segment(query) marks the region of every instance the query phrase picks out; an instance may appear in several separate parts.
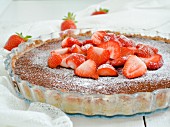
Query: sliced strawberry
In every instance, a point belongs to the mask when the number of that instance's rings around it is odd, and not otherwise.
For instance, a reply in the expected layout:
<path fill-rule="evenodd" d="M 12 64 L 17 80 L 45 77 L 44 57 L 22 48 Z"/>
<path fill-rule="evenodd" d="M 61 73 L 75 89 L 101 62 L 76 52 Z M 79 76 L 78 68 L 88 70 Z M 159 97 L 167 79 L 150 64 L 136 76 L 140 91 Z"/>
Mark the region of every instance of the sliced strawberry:
<path fill-rule="evenodd" d="M 123 56 L 134 55 L 136 52 L 136 47 L 121 47 L 121 56 Z"/>
<path fill-rule="evenodd" d="M 135 47 L 137 48 L 136 53 L 137 56 L 142 57 L 150 57 L 157 53 L 158 51 L 159 50 L 151 46 L 142 44 L 139 44 Z"/>
<path fill-rule="evenodd" d="M 101 76 L 118 76 L 118 72 L 117 71 L 114 67 L 109 64 L 103 64 L 99 66 L 97 70 L 98 75 Z"/>
<path fill-rule="evenodd" d="M 66 63 L 70 68 L 74 69 L 78 67 L 78 66 L 84 62 L 85 62 L 86 58 L 87 57 L 82 54 L 74 53 L 73 53 L 66 58 Z"/>
<path fill-rule="evenodd" d="M 117 37 L 118 39 L 121 43 L 123 47 L 135 47 L 135 42 L 131 39 L 130 39 L 123 35 L 118 35 Z"/>
<path fill-rule="evenodd" d="M 87 52 L 87 59 L 90 59 L 96 62 L 97 66 L 98 66 L 105 63 L 109 60 L 110 54 L 108 50 L 102 48 L 94 47 L 90 47 Z"/>
<path fill-rule="evenodd" d="M 86 44 L 82 46 L 81 49 L 86 55 L 88 49 L 91 47 L 93 47 L 93 45 L 91 44 Z"/>
<path fill-rule="evenodd" d="M 114 40 L 118 41 L 118 39 L 117 39 L 115 34 L 113 33 L 106 33 L 104 37 L 104 42 L 106 42 L 111 40 L 115 41 Z"/>
<path fill-rule="evenodd" d="M 94 35 L 91 36 L 91 40 L 92 40 L 94 45 L 98 45 L 102 43 L 104 41 L 104 37 L 106 34 L 106 32 L 104 31 L 98 31 L 92 34 Z"/>
<path fill-rule="evenodd" d="M 139 58 L 135 55 L 132 55 L 128 57 L 128 59 L 125 64 L 123 68 L 123 74 L 125 77 L 130 79 L 134 78 L 139 77 L 145 74 L 147 70 L 147 68 L 144 62 Z"/>
<path fill-rule="evenodd" d="M 83 44 L 77 39 L 72 37 L 66 37 L 62 42 L 61 46 L 63 47 L 61 48 L 70 47 L 75 44 L 76 44 L 80 46 Z"/>
<path fill-rule="evenodd" d="M 124 65 L 128 58 L 128 56 L 123 56 L 125 57 L 120 57 L 116 59 L 111 60 L 110 63 L 113 67 L 119 67 L 124 66 Z"/>
<path fill-rule="evenodd" d="M 160 54 L 156 54 L 148 58 L 141 58 L 145 63 L 147 67 L 147 69 L 152 70 L 156 70 L 163 66 L 163 62 L 164 64 L 162 56 Z"/>
<path fill-rule="evenodd" d="M 84 44 L 82 45 L 91 44 L 93 45 L 93 41 L 90 39 L 86 39 L 88 40 L 84 40 L 82 43 Z"/>
<path fill-rule="evenodd" d="M 66 62 L 67 57 L 72 54 L 68 53 L 66 54 L 61 55 L 62 59 L 61 64 L 60 62 L 60 66 L 64 67 L 69 68 L 69 67 Z"/>
<path fill-rule="evenodd" d="M 60 66 L 60 64 L 62 60 L 62 58 L 60 54 L 56 53 L 54 52 L 55 51 L 51 52 L 51 54 L 48 59 L 48 66 L 51 68 L 56 68 L 59 64 Z"/>
<path fill-rule="evenodd" d="M 70 51 L 73 53 L 85 54 L 85 53 L 81 48 L 79 45 L 75 44 L 71 47 Z"/>
<path fill-rule="evenodd" d="M 110 58 L 112 59 L 116 59 L 120 57 L 121 55 L 121 48 L 119 42 L 111 40 L 110 41 L 102 43 L 97 47 L 103 48 L 107 50 L 109 50 L 110 54 Z"/>
<path fill-rule="evenodd" d="M 75 74 L 78 76 L 87 78 L 91 78 L 98 79 L 98 77 L 99 77 L 97 73 L 97 69 L 96 64 L 93 60 L 90 59 L 86 61 L 79 66 L 75 69 Z"/>
<path fill-rule="evenodd" d="M 70 52 L 70 48 L 62 48 L 54 50 L 55 52 L 62 55 L 62 54 L 66 54 Z"/>

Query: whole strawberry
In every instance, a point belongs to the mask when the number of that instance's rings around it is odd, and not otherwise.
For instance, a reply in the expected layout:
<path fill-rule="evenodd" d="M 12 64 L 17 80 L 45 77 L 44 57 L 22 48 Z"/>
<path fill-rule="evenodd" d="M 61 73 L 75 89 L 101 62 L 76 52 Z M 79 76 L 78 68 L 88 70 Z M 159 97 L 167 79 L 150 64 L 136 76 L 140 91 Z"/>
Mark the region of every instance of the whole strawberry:
<path fill-rule="evenodd" d="M 4 48 L 5 49 L 9 51 L 11 51 L 13 48 L 18 47 L 19 44 L 23 42 L 25 42 L 30 38 L 32 37 L 30 36 L 26 36 L 24 37 L 21 32 L 20 34 L 18 33 L 14 34 L 16 35 L 11 35 L 5 45 Z"/>
<path fill-rule="evenodd" d="M 100 8 L 99 10 L 95 10 L 91 15 L 95 15 L 106 14 L 110 11 L 107 9 Z"/>
<path fill-rule="evenodd" d="M 68 15 L 63 18 L 64 21 L 62 22 L 61 27 L 61 31 L 63 31 L 69 29 L 76 29 L 77 28 L 75 23 L 77 23 L 77 21 L 75 21 L 75 15 L 74 14 L 69 12 Z"/>

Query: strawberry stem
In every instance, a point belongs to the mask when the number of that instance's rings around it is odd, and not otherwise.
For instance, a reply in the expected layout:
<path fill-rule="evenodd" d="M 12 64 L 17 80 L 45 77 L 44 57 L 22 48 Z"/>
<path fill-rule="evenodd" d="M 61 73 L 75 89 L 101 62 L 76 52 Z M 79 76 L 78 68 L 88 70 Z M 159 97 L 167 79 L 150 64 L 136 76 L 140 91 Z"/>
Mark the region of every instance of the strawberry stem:
<path fill-rule="evenodd" d="M 29 41 L 27 40 L 33 36 L 28 35 L 24 37 L 22 33 L 23 32 L 19 33 L 16 32 L 17 35 L 22 38 L 26 41 Z"/>
<path fill-rule="evenodd" d="M 107 9 L 103 8 L 99 8 L 99 11 L 102 11 L 108 13 L 110 11 Z"/>
<path fill-rule="evenodd" d="M 75 20 L 76 15 L 73 14 L 75 13 L 68 12 L 67 16 L 64 16 L 63 20 L 71 20 L 75 22 L 76 23 L 78 22 L 76 21 Z"/>

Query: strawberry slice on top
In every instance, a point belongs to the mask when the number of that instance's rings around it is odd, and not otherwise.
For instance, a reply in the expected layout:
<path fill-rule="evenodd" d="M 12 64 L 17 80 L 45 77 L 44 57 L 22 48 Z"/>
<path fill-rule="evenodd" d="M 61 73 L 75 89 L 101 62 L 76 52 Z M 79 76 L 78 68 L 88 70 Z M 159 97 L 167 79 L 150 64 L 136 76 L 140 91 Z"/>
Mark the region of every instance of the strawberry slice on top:
<path fill-rule="evenodd" d="M 112 59 L 116 59 L 120 57 L 121 55 L 121 48 L 119 42 L 117 41 L 110 40 L 110 41 L 102 43 L 97 47 L 103 48 L 107 50 L 109 50 L 110 54 L 110 58 Z"/>
<path fill-rule="evenodd" d="M 135 42 L 131 39 L 130 39 L 123 35 L 118 35 L 117 37 L 118 39 L 121 43 L 123 47 L 135 47 Z"/>
<path fill-rule="evenodd" d="M 103 64 L 99 66 L 97 70 L 98 75 L 101 76 L 118 76 L 118 72 L 117 71 L 112 65 L 108 64 Z"/>
<path fill-rule="evenodd" d="M 148 70 L 156 70 L 162 67 L 164 62 L 163 63 L 163 59 L 161 55 L 160 54 L 156 54 L 148 58 L 142 58 L 141 56 L 141 58 L 145 63 L 147 67 Z"/>
<path fill-rule="evenodd" d="M 94 45 L 98 45 L 102 43 L 103 41 L 104 43 L 104 37 L 106 34 L 106 32 L 104 31 L 98 31 L 94 33 L 93 34 L 91 37 L 92 42 Z"/>
<path fill-rule="evenodd" d="M 73 53 L 66 58 L 66 63 L 68 66 L 69 67 L 73 69 L 77 68 L 78 66 L 84 62 L 85 62 L 86 58 L 86 56 L 82 54 L 74 53 Z"/>
<path fill-rule="evenodd" d="M 139 58 L 135 55 L 130 55 L 132 56 L 129 56 L 124 66 L 122 72 L 123 70 L 123 74 L 125 77 L 130 79 L 139 77 L 145 74 L 147 70 L 147 68 L 144 62 Z"/>
<path fill-rule="evenodd" d="M 142 44 L 138 44 L 136 47 L 137 51 L 136 49 L 136 55 L 140 57 L 150 57 L 157 53 L 158 51 L 158 49 L 151 46 Z"/>
<path fill-rule="evenodd" d="M 72 37 L 67 37 L 62 41 L 61 46 L 63 48 L 68 47 L 72 47 L 75 43 L 76 44 L 80 46 L 83 44 L 77 39 Z"/>
<path fill-rule="evenodd" d="M 54 51 L 52 51 L 51 54 L 48 59 L 48 66 L 51 68 L 56 68 L 59 64 L 60 66 L 61 61 L 62 63 L 62 58 L 60 54 L 59 54 Z"/>
<path fill-rule="evenodd" d="M 96 62 L 97 66 L 98 66 L 105 63 L 109 60 L 110 56 L 110 54 L 108 50 L 102 48 L 96 47 L 90 47 L 87 51 L 87 59 L 90 59 Z"/>
<path fill-rule="evenodd" d="M 97 68 L 96 63 L 92 60 L 90 59 L 84 62 L 79 66 L 76 68 L 74 72 L 75 72 L 75 75 L 86 78 L 89 78 L 98 79 L 99 75 L 98 77 L 97 70 Z"/>

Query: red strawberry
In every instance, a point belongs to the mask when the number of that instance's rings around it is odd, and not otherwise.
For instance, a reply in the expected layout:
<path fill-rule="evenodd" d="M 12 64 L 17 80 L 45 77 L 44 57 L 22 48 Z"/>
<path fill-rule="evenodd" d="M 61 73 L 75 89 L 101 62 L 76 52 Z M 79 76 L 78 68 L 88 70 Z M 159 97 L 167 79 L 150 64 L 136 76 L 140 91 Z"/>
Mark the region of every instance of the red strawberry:
<path fill-rule="evenodd" d="M 63 31 L 69 29 L 76 29 L 77 28 L 75 23 L 77 23 L 77 21 L 75 21 L 75 15 L 74 14 L 69 12 L 67 17 L 66 15 L 63 19 L 64 20 L 61 25 L 61 31 Z"/>
<path fill-rule="evenodd" d="M 156 54 L 148 58 L 141 58 L 145 63 L 148 69 L 151 70 L 156 70 L 163 66 L 163 59 L 161 55 L 160 54 Z"/>
<path fill-rule="evenodd" d="M 97 69 L 96 64 L 93 60 L 90 59 L 86 61 L 79 66 L 75 69 L 75 74 L 78 76 L 87 78 L 91 78 L 98 79 L 98 77 L 99 77 L 97 73 Z"/>
<path fill-rule="evenodd" d="M 62 57 L 62 63 L 61 61 L 60 66 L 64 67 L 69 68 L 69 67 L 66 62 L 67 57 L 71 54 L 69 52 L 68 54 L 64 54 L 60 56 Z"/>
<path fill-rule="evenodd" d="M 48 66 L 51 68 L 56 68 L 59 64 L 60 66 L 60 64 L 62 60 L 62 58 L 60 54 L 56 53 L 53 51 L 52 50 L 51 54 L 48 59 Z"/>
<path fill-rule="evenodd" d="M 82 41 L 83 45 L 89 44 L 93 44 L 93 41 L 90 39 L 86 39 L 88 40 L 84 40 L 83 43 Z"/>
<path fill-rule="evenodd" d="M 144 62 L 139 58 L 135 55 L 130 55 L 132 56 L 129 56 L 123 68 L 123 75 L 127 78 L 131 79 L 134 78 L 139 77 L 145 74 L 147 70 L 147 68 Z"/>
<path fill-rule="evenodd" d="M 73 53 L 85 54 L 85 53 L 81 48 L 79 45 L 75 44 L 71 47 L 70 51 Z"/>
<path fill-rule="evenodd" d="M 96 62 L 97 66 L 98 66 L 105 63 L 109 60 L 110 54 L 108 50 L 102 48 L 96 47 L 90 47 L 87 51 L 87 59 L 90 59 Z"/>
<path fill-rule="evenodd" d="M 134 55 L 136 52 L 136 47 L 121 47 L 121 56 L 123 56 Z"/>
<path fill-rule="evenodd" d="M 61 47 L 62 45 L 62 48 L 74 46 L 72 45 L 76 44 L 80 46 L 83 44 L 77 39 L 72 37 L 66 37 L 62 42 Z"/>
<path fill-rule="evenodd" d="M 123 47 L 134 47 L 135 46 L 135 42 L 131 39 L 130 39 L 123 35 L 118 35 L 117 37 L 118 39 L 121 43 Z"/>
<path fill-rule="evenodd" d="M 120 67 L 124 65 L 128 58 L 127 56 L 123 56 L 125 57 L 120 57 L 116 59 L 111 60 L 110 63 L 113 67 Z"/>
<path fill-rule="evenodd" d="M 21 32 L 19 35 L 19 33 L 15 33 L 17 34 L 15 35 L 10 36 L 4 47 L 6 50 L 11 51 L 13 48 L 18 47 L 19 44 L 23 42 L 25 42 L 30 38 L 32 37 L 30 36 L 28 36 L 24 37 Z"/>
<path fill-rule="evenodd" d="M 61 54 L 66 54 L 70 52 L 70 49 L 68 48 L 62 48 L 54 50 L 56 53 Z"/>
<path fill-rule="evenodd" d="M 92 44 L 86 44 L 82 46 L 81 49 L 84 53 L 87 53 L 87 51 L 90 47 L 94 47 L 93 46 Z"/>
<path fill-rule="evenodd" d="M 110 54 L 110 58 L 112 59 L 116 59 L 120 57 L 121 53 L 121 48 L 119 42 L 111 40 L 110 41 L 102 43 L 97 47 L 103 48 L 107 50 L 109 50 Z"/>
<path fill-rule="evenodd" d="M 99 66 L 97 70 L 98 75 L 101 76 L 118 76 L 118 72 L 117 71 L 114 67 L 109 64 L 103 64 Z"/>
<path fill-rule="evenodd" d="M 102 14 L 106 14 L 110 11 L 107 9 L 105 9 L 99 8 L 99 10 L 95 10 L 91 15 L 98 15 Z"/>
<path fill-rule="evenodd" d="M 94 33 L 93 34 L 91 37 L 92 40 L 94 45 L 98 45 L 102 43 L 104 41 L 104 37 L 106 34 L 106 32 L 104 31 L 98 31 Z"/>
<path fill-rule="evenodd" d="M 157 53 L 158 51 L 159 50 L 155 48 L 148 45 L 140 44 L 139 44 L 135 47 L 137 48 L 136 53 L 137 56 L 142 57 L 150 57 Z"/>
<path fill-rule="evenodd" d="M 115 34 L 113 33 L 106 33 L 104 37 L 104 42 L 106 42 L 111 40 L 115 41 L 113 40 L 117 41 L 118 41 L 118 40 Z"/>
<path fill-rule="evenodd" d="M 74 53 L 73 53 L 66 58 L 66 63 L 70 68 L 74 69 L 78 67 L 78 66 L 84 62 L 85 62 L 86 58 L 87 57 L 82 54 Z"/>

